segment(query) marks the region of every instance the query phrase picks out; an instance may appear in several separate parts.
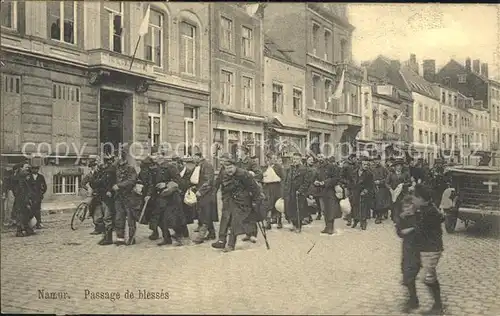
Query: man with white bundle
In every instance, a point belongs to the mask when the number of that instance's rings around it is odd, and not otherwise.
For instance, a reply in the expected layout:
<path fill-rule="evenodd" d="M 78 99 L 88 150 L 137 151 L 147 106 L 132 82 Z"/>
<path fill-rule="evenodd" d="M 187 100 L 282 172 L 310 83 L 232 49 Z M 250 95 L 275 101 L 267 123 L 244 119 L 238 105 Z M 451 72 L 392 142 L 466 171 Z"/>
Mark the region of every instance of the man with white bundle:
<path fill-rule="evenodd" d="M 275 205 L 278 199 L 282 198 L 281 182 L 283 178 L 283 168 L 278 162 L 277 156 L 274 154 L 269 154 L 266 161 L 267 167 L 263 174 L 263 177 L 262 181 L 263 185 L 263 190 L 266 198 L 265 203 L 267 214 L 266 229 L 271 229 L 271 222 L 276 221 L 278 230 L 282 228 L 282 214 L 275 209 Z"/>

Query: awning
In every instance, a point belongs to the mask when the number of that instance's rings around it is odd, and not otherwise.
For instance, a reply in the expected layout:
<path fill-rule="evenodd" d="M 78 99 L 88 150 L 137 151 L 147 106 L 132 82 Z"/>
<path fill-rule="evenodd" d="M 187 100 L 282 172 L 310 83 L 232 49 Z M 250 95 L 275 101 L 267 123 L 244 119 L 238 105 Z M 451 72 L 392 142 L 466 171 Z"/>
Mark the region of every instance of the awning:
<path fill-rule="evenodd" d="M 226 116 L 231 117 L 235 119 L 250 121 L 263 122 L 265 121 L 265 118 L 261 117 L 254 116 L 250 115 L 242 114 L 231 112 L 225 111 L 221 111 L 220 113 Z"/>
<path fill-rule="evenodd" d="M 304 131 L 291 130 L 278 128 L 273 128 L 273 130 L 280 134 L 285 134 L 289 135 L 302 136 L 306 137 L 308 132 Z"/>

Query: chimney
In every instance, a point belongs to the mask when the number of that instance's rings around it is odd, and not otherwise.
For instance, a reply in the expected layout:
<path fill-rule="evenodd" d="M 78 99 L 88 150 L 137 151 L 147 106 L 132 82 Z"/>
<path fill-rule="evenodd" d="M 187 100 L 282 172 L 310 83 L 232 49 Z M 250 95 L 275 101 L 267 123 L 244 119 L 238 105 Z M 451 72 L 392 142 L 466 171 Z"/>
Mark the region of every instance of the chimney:
<path fill-rule="evenodd" d="M 424 60 L 423 63 L 423 75 L 424 79 L 430 82 L 435 82 L 435 78 L 436 70 L 435 60 Z"/>
<path fill-rule="evenodd" d="M 471 72 L 471 59 L 469 58 L 467 58 L 465 63 L 465 67 L 467 72 Z"/>
<path fill-rule="evenodd" d="M 411 70 L 418 74 L 419 74 L 419 66 L 416 59 L 416 55 L 414 54 L 410 54 L 409 67 Z"/>
<path fill-rule="evenodd" d="M 481 66 L 481 75 L 482 75 L 488 78 L 488 64 L 486 63 L 482 63 Z"/>
<path fill-rule="evenodd" d="M 473 72 L 475 73 L 480 74 L 480 60 L 478 59 L 474 60 L 473 61 Z"/>

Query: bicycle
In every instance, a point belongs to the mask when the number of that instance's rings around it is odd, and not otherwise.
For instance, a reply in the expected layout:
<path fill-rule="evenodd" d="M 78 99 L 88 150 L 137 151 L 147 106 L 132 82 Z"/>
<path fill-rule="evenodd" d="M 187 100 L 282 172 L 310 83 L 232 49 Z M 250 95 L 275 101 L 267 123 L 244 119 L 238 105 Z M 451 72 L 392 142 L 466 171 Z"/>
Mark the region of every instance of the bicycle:
<path fill-rule="evenodd" d="M 77 227 L 81 225 L 85 220 L 89 218 L 92 219 L 92 224 L 93 222 L 93 217 L 91 213 L 90 215 L 90 206 L 94 197 L 94 195 L 90 195 L 92 196 L 89 196 L 83 201 L 78 205 L 73 214 L 71 220 L 71 229 L 73 230 L 77 230 Z"/>

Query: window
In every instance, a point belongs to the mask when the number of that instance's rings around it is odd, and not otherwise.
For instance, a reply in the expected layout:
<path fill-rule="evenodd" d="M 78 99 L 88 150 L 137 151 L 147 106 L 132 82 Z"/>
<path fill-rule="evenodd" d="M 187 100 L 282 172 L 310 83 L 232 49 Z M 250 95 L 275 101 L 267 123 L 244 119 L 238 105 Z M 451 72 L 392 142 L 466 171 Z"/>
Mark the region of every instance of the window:
<path fill-rule="evenodd" d="M 410 107 L 411 106 L 407 105 L 405 107 L 405 116 L 408 117 L 410 116 Z"/>
<path fill-rule="evenodd" d="M 441 101 L 442 103 L 446 103 L 446 92 L 443 91 L 442 94 Z"/>
<path fill-rule="evenodd" d="M 454 127 L 457 128 L 458 124 L 458 116 L 456 113 L 454 116 Z"/>
<path fill-rule="evenodd" d="M 432 122 L 434 122 L 434 110 L 432 107 L 430 110 L 430 114 L 429 112 L 430 116 L 429 121 Z"/>
<path fill-rule="evenodd" d="M 449 148 L 451 148 L 453 144 L 453 136 L 450 134 L 448 134 L 448 142 L 447 144 Z"/>
<path fill-rule="evenodd" d="M 384 111 L 383 116 L 383 125 L 382 127 L 384 132 L 387 132 L 388 130 L 388 121 L 389 117 L 386 111 L 385 113 Z"/>
<path fill-rule="evenodd" d="M 253 86 L 253 79 L 248 77 L 243 76 L 242 79 L 242 96 L 243 100 L 244 108 L 248 110 L 252 110 L 254 106 L 254 102 L 253 101 L 254 97 Z"/>
<path fill-rule="evenodd" d="M 111 50 L 118 53 L 122 53 L 124 51 L 123 28 L 123 17 L 124 7 L 123 2 L 111 1 L 105 2 L 105 7 L 108 12 L 109 18 L 109 32 L 112 36 L 108 39 L 110 40 L 109 46 Z"/>
<path fill-rule="evenodd" d="M 52 140 L 54 144 L 61 143 L 73 143 L 78 144 L 80 140 L 80 112 L 81 92 L 80 87 L 66 84 L 53 82 L 52 87 Z"/>
<path fill-rule="evenodd" d="M 452 114 L 448 114 L 448 126 L 452 127 L 453 125 L 453 119 Z"/>
<path fill-rule="evenodd" d="M 419 136 L 418 141 L 419 143 L 423 143 L 423 132 L 420 128 L 419 130 L 419 134 L 418 138 Z"/>
<path fill-rule="evenodd" d="M 441 117 L 442 123 L 442 125 L 446 125 L 446 114 L 443 110 L 442 115 L 442 119 Z"/>
<path fill-rule="evenodd" d="M 332 85 L 332 81 L 328 79 L 325 79 L 324 88 L 324 109 L 327 110 L 332 110 L 331 105 L 334 103 L 330 102 L 331 93 L 332 95 L 331 89 Z"/>
<path fill-rule="evenodd" d="M 425 131 L 425 139 L 424 137 L 425 144 L 428 144 L 429 142 L 429 132 L 427 131 Z"/>
<path fill-rule="evenodd" d="M 76 32 L 76 6 L 75 2 L 71 1 L 48 1 L 47 4 L 48 19 L 48 23 L 50 27 L 50 38 L 54 40 L 61 41 L 66 43 L 75 44 Z"/>
<path fill-rule="evenodd" d="M 348 56 L 347 45 L 347 41 L 344 39 L 342 39 L 341 42 L 341 58 L 340 62 L 344 62 L 347 61 Z"/>
<path fill-rule="evenodd" d="M 437 144 L 438 142 L 438 133 L 435 133 L 434 136 L 434 143 Z"/>
<path fill-rule="evenodd" d="M 331 45 L 331 31 L 327 30 L 325 30 L 324 35 L 324 59 L 328 61 L 332 60 L 331 59 L 330 49 Z"/>
<path fill-rule="evenodd" d="M 273 83 L 273 99 L 272 101 L 273 113 L 279 113 L 283 114 L 283 86 L 279 84 Z"/>
<path fill-rule="evenodd" d="M 372 112 L 373 127 L 374 131 L 377 131 L 379 129 L 378 122 L 378 115 L 377 110 L 374 109 Z"/>
<path fill-rule="evenodd" d="M 442 146 L 445 148 L 447 148 L 447 142 L 446 144 L 447 137 L 446 139 L 446 134 L 443 133 L 442 136 Z"/>
<path fill-rule="evenodd" d="M 217 144 L 214 149 L 213 155 L 214 159 L 214 169 L 219 170 L 221 166 L 219 158 L 222 153 L 225 152 L 224 145 L 225 147 L 225 130 L 219 129 L 214 129 L 213 132 L 214 138 L 213 140 L 214 144 Z"/>
<path fill-rule="evenodd" d="M 434 133 L 431 131 L 429 134 L 429 143 L 431 143 L 432 144 L 434 140 Z"/>
<path fill-rule="evenodd" d="M 392 132 L 395 133 L 397 132 L 397 126 L 399 125 L 397 121 L 396 122 L 397 118 L 397 115 L 394 115 L 393 117 Z"/>
<path fill-rule="evenodd" d="M 0 110 L 2 122 L 0 132 L 1 130 L 3 141 L 3 149 L 6 151 L 21 151 L 19 140 L 21 136 L 22 126 L 22 112 L 21 77 L 7 74 L 1 74 L 1 87 L 0 96 L 1 108 Z"/>
<path fill-rule="evenodd" d="M 318 24 L 313 23 L 312 30 L 312 36 L 313 44 L 312 42 L 313 50 L 313 54 L 316 55 L 318 54 L 319 46 L 319 30 L 320 28 Z"/>
<path fill-rule="evenodd" d="M 310 132 L 310 149 L 314 154 L 318 154 L 321 152 L 320 149 L 320 140 L 321 134 L 319 133 L 314 132 Z"/>
<path fill-rule="evenodd" d="M 148 32 L 144 37 L 144 47 L 145 51 L 144 55 L 146 60 L 154 62 L 155 66 L 162 67 L 163 43 L 163 14 L 155 10 L 151 10 L 149 20 L 149 28 Z"/>
<path fill-rule="evenodd" d="M 312 89 L 313 103 L 313 107 L 315 107 L 316 108 L 319 104 L 319 88 L 320 78 L 318 75 L 314 75 L 313 73 L 312 84 Z"/>
<path fill-rule="evenodd" d="M 324 147 L 323 145 L 324 150 L 323 154 L 328 157 L 330 156 L 332 147 L 331 140 L 331 134 L 327 133 L 325 133 L 324 136 Z"/>
<path fill-rule="evenodd" d="M 420 103 L 418 107 L 418 118 L 421 122 L 423 119 L 423 105 Z"/>
<path fill-rule="evenodd" d="M 196 62 L 196 27 L 190 24 L 185 22 L 180 22 L 180 42 L 181 40 L 180 54 L 181 72 L 193 75 L 195 74 Z"/>
<path fill-rule="evenodd" d="M 64 175 L 58 174 L 53 176 L 53 194 L 61 194 L 75 195 L 78 193 L 80 181 L 81 181 L 81 176 L 73 175 Z"/>
<path fill-rule="evenodd" d="M 457 106 L 457 98 L 456 94 L 453 98 L 453 105 L 456 106 Z"/>
<path fill-rule="evenodd" d="M 248 58 L 252 58 L 253 56 L 253 33 L 252 29 L 243 26 L 242 29 L 242 53 L 244 57 Z"/>
<path fill-rule="evenodd" d="M 293 111 L 295 116 L 297 116 L 301 117 L 302 115 L 302 91 L 298 89 L 294 88 L 293 91 Z"/>
<path fill-rule="evenodd" d="M 452 97 L 451 93 L 448 93 L 448 104 L 451 105 L 452 105 Z"/>
<path fill-rule="evenodd" d="M 162 142 L 161 132 L 162 130 L 162 118 L 163 106 L 161 102 L 156 102 L 150 101 L 148 105 L 148 139 L 150 140 L 151 154 L 159 152 L 160 146 Z"/>
<path fill-rule="evenodd" d="M 365 92 L 364 95 L 364 105 L 365 109 L 368 109 L 369 101 L 369 93 Z"/>
<path fill-rule="evenodd" d="M 196 140 L 196 128 L 197 112 L 197 108 L 189 107 L 184 106 L 184 129 L 185 127 L 184 136 L 184 144 L 185 142 L 184 151 L 184 156 L 190 157 L 197 152 L 197 148 L 195 148 Z"/>
<path fill-rule="evenodd" d="M 6 28 L 13 29 L 17 29 L 17 1 L 2 1 L 1 4 L 1 12 L 0 10 L 1 18 L 1 26 Z"/>
<path fill-rule="evenodd" d="M 233 79 L 233 73 L 226 71 L 222 70 L 221 73 L 221 82 L 220 103 L 223 105 L 231 105 L 232 103 L 233 91 L 234 84 Z"/>
<path fill-rule="evenodd" d="M 466 75 L 464 74 L 459 74 L 458 77 L 458 83 L 462 83 L 460 84 L 466 83 Z"/>
<path fill-rule="evenodd" d="M 426 105 L 425 107 L 424 116 L 424 120 L 427 121 L 429 121 L 429 109 Z"/>
<path fill-rule="evenodd" d="M 2 93 L 16 94 L 20 94 L 20 77 L 16 76 L 8 75 L 3 75 L 2 81 L 3 81 Z"/>
<path fill-rule="evenodd" d="M 233 46 L 232 44 L 233 30 L 233 24 L 232 20 L 229 19 L 224 17 L 221 17 L 221 34 L 222 34 L 221 38 L 221 42 L 220 44 L 222 49 L 231 50 L 232 50 Z"/>

